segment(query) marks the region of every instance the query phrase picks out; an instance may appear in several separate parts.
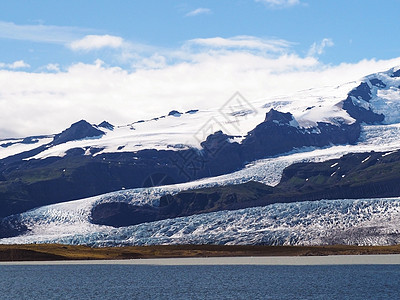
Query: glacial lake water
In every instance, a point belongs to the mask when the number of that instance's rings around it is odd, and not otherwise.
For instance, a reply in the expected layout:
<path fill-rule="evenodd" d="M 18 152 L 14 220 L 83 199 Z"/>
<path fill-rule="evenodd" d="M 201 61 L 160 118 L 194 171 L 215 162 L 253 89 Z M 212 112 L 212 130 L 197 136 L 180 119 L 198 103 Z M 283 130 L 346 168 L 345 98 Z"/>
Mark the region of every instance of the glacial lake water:
<path fill-rule="evenodd" d="M 0 299 L 150 299 L 341 299 L 398 299 L 400 292 L 400 265 L 384 264 L 375 264 L 313 265 L 282 265 L 266 264 L 262 265 L 242 264 L 221 265 L 217 264 L 169 264 L 163 261 L 159 264 L 146 265 L 126 262 L 116 263 L 103 263 L 99 262 L 83 264 L 75 263 L 25 264 L 0 264 Z"/>

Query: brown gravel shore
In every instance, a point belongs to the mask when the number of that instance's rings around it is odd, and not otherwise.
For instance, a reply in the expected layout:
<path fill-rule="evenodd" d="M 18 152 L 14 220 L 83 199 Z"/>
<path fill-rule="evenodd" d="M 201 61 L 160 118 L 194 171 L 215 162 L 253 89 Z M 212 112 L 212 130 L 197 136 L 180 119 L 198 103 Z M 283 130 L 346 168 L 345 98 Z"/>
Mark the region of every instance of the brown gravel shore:
<path fill-rule="evenodd" d="M 338 255 L 361 255 L 384 254 L 400 254 L 400 245 L 388 246 L 350 246 L 344 245 L 322 246 L 231 246 L 209 245 L 173 245 L 151 246 L 136 246 L 93 248 L 85 246 L 77 246 L 54 244 L 31 244 L 27 245 L 0 245 L 0 261 L 46 261 L 69 260 L 101 260 L 151 258 L 173 258 L 196 257 L 233 257 L 256 256 L 315 256 Z"/>

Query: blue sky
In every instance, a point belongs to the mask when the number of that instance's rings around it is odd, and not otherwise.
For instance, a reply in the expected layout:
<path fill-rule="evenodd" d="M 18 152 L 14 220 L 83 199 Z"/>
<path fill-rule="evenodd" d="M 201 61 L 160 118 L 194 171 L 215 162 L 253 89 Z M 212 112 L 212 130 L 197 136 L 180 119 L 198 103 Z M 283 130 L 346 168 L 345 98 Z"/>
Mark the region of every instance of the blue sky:
<path fill-rule="evenodd" d="M 344 62 L 354 62 L 364 59 L 388 59 L 398 56 L 400 45 L 396 37 L 400 29 L 398 14 L 400 10 L 400 1 L 396 0 L 332 1 L 311 0 L 293 1 L 218 0 L 204 1 L 149 0 L 145 1 L 62 1 L 25 1 L 1 1 L 0 8 L 0 34 L 1 40 L 0 61 L 8 64 L 21 60 L 32 66 L 33 70 L 50 63 L 57 63 L 63 66 L 79 61 L 89 62 L 99 57 L 109 60 L 109 64 L 122 64 L 116 60 L 112 60 L 110 51 L 98 51 L 94 53 L 73 52 L 65 45 L 69 42 L 82 38 L 86 35 L 106 35 L 118 36 L 133 44 L 144 45 L 172 50 L 181 47 L 186 41 L 199 38 L 251 36 L 267 39 L 282 39 L 292 43 L 290 50 L 306 57 L 313 43 L 320 43 L 324 39 L 330 39 L 331 43 L 319 56 L 324 63 L 338 64 Z M 20 31 L 28 31 L 30 26 L 31 37 L 17 36 L 13 37 L 10 33 L 10 28 L 4 28 L 5 22 L 19 27 Z M 44 36 L 53 34 L 57 36 Z"/>
<path fill-rule="evenodd" d="M 77 119 L 86 118 L 93 122 L 109 117 L 110 121 L 122 123 L 157 114 L 159 110 L 174 108 L 186 109 L 204 103 L 204 99 L 217 98 L 221 102 L 237 89 L 255 99 L 281 93 L 291 85 L 294 90 L 348 79 L 352 76 L 362 76 L 397 64 L 400 51 L 398 13 L 400 9 L 400 0 L 347 0 L 210 0 L 202 1 L 158 0 L 136 1 L 118 0 L 108 1 L 44 0 L 32 1 L 0 1 L 0 132 L 0 138 L 7 136 L 56 132 Z M 104 94 L 116 99 L 119 105 L 111 107 Z M 244 71 L 256 84 L 246 84 L 242 77 Z M 13 121 L 9 118 L 18 111 L 22 116 Z M 157 87 L 157 92 L 150 88 L 143 88 L 153 84 Z M 149 103 L 146 109 L 137 109 L 144 103 Z M 218 77 L 217 81 L 210 82 L 210 76 Z M 273 84 L 257 88 L 272 80 Z M 118 85 L 125 81 L 130 87 Z M 279 74 L 270 78 L 265 74 Z M 182 80 L 187 90 L 182 91 Z M 127 108 L 135 112 L 127 114 Z M 310 76 L 304 78 L 304 71 Z"/>

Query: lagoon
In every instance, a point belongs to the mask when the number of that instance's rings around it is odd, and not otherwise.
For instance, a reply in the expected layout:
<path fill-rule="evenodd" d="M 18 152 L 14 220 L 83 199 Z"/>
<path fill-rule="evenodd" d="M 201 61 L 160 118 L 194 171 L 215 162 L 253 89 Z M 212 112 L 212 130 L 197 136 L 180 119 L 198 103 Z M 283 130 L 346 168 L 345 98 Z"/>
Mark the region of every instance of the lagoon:
<path fill-rule="evenodd" d="M 287 257 L 207 258 L 161 259 L 151 259 L 112 261 L 15 262 L 1 263 L 0 268 L 0 299 L 7 299 L 378 299 L 397 298 L 400 284 L 400 255 L 372 255 L 366 256 Z"/>

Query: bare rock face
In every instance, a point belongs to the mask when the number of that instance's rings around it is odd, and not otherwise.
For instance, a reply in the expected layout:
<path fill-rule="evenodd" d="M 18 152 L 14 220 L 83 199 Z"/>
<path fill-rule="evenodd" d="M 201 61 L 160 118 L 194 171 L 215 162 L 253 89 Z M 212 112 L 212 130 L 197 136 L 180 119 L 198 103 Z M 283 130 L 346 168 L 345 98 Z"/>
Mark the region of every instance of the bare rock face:
<path fill-rule="evenodd" d="M 374 112 L 369 108 L 367 109 L 358 103 L 364 101 L 368 103 L 371 99 L 372 96 L 370 87 L 365 81 L 349 93 L 347 98 L 343 102 L 342 108 L 353 118 L 359 122 L 363 122 L 369 124 L 376 124 L 380 123 L 384 120 L 385 116 L 382 114 L 378 114 Z M 383 87 L 387 87 L 381 80 L 377 79 L 373 79 L 370 81 L 372 85 Z"/>
<path fill-rule="evenodd" d="M 135 206 L 127 203 L 115 202 L 107 203 L 100 204 L 94 207 L 91 212 L 91 219 L 92 223 L 102 225 L 107 225 L 117 227 L 129 226 L 154 221 L 158 219 L 158 211 L 156 208 L 148 206 Z"/>
<path fill-rule="evenodd" d="M 137 206 L 127 203 L 116 202 L 102 203 L 94 207 L 91 212 L 91 223 L 116 227 L 130 226 L 148 222 L 178 217 L 218 211 L 227 209 L 231 210 L 249 206 L 257 203 L 260 198 L 272 193 L 273 188 L 257 182 L 250 182 L 240 185 L 226 186 L 182 192 L 176 195 L 166 195 L 161 197 L 159 207 L 143 206 Z"/>
<path fill-rule="evenodd" d="M 242 150 L 245 154 L 248 161 L 287 152 L 297 148 L 312 146 L 320 147 L 332 144 L 353 144 L 358 140 L 360 133 L 360 126 L 358 122 L 349 125 L 347 124 L 334 125 L 329 123 L 319 122 L 316 127 L 308 128 L 301 128 L 293 125 L 295 120 L 290 113 L 283 113 L 272 109 L 266 114 L 266 118 L 264 122 L 256 126 L 256 128 L 249 132 L 242 144 Z"/>
<path fill-rule="evenodd" d="M 113 125 L 106 121 L 105 121 L 101 122 L 101 123 L 97 125 L 97 127 L 101 127 L 107 129 L 112 130 L 114 129 L 114 125 Z"/>
<path fill-rule="evenodd" d="M 85 120 L 81 120 L 71 125 L 70 127 L 59 134 L 55 135 L 54 139 L 52 143 L 54 145 L 56 145 L 64 143 L 70 141 L 78 140 L 86 138 L 91 138 L 100 136 L 104 134 L 104 132 L 96 128 L 86 121 Z"/>
<path fill-rule="evenodd" d="M 17 236 L 26 232 L 28 229 L 25 225 L 21 223 L 18 216 L 10 216 L 0 220 L 0 239 L 5 238 Z"/>
<path fill-rule="evenodd" d="M 394 72 L 392 72 L 394 73 L 390 76 L 394 78 L 396 77 L 400 77 L 400 69 Z"/>

